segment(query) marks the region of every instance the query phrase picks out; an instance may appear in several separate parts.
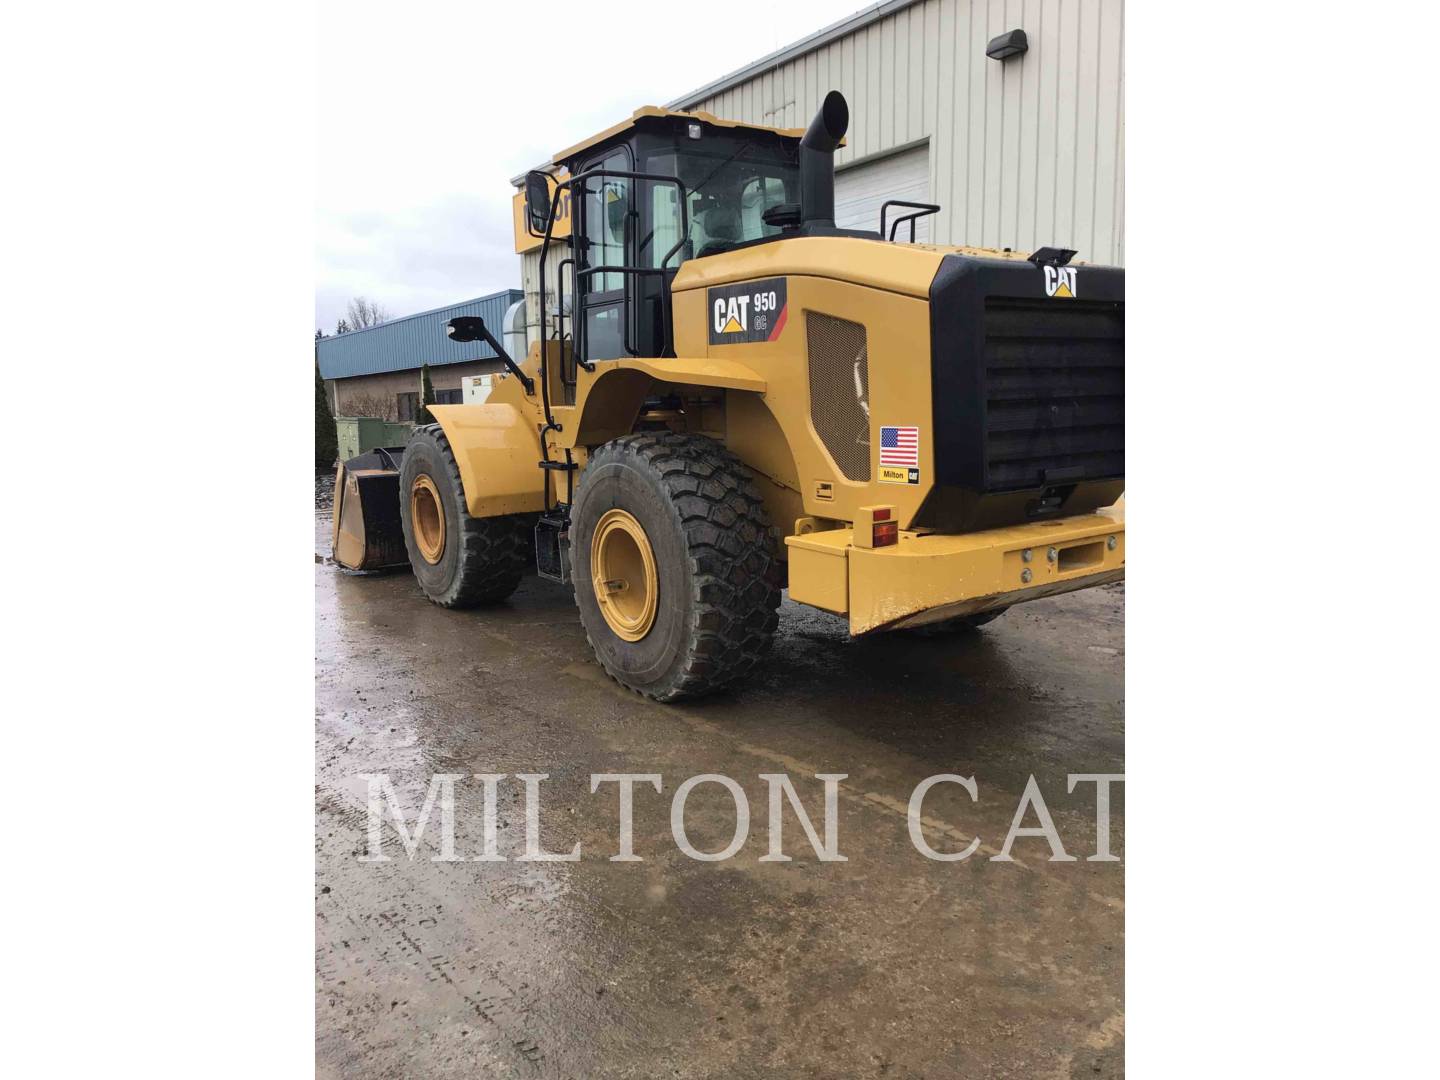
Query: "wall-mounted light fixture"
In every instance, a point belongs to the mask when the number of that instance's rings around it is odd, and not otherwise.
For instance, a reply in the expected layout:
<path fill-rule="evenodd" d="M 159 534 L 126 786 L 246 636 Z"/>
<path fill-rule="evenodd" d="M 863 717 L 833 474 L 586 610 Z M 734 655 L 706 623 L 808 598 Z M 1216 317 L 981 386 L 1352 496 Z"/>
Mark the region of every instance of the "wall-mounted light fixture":
<path fill-rule="evenodd" d="M 1014 29 L 991 39 L 986 48 L 986 54 L 989 58 L 1002 61 L 1010 57 L 1025 53 L 1028 49 L 1028 40 L 1024 29 Z"/>

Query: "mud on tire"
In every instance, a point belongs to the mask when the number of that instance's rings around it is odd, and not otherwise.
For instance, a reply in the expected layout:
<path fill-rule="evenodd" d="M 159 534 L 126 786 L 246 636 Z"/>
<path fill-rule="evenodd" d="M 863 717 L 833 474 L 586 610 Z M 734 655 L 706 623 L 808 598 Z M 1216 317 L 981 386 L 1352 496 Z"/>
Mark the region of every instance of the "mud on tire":
<path fill-rule="evenodd" d="M 769 649 L 778 621 L 781 573 L 773 534 L 749 470 L 731 453 L 710 438 L 667 432 L 648 432 L 623 437 L 599 447 L 588 461 L 572 510 L 570 536 L 576 600 L 591 645 L 602 667 L 620 683 L 659 702 L 711 693 L 752 671 Z M 633 642 L 615 634 L 601 613 L 591 575 L 591 543 L 598 520 L 613 508 L 627 511 L 642 526 L 653 549 L 659 596 L 654 623 L 642 639 Z"/>
<path fill-rule="evenodd" d="M 528 519 L 516 515 L 487 518 L 473 518 L 466 508 L 459 472 L 447 438 L 437 423 L 417 428 L 406 448 L 400 471 L 400 511 L 404 540 L 414 574 L 429 599 L 445 608 L 462 608 L 499 601 L 509 596 L 517 587 L 527 567 Z M 438 561 L 433 564 L 421 555 L 415 535 L 415 524 L 411 519 L 411 493 L 418 477 L 427 475 L 436 490 L 444 515 L 444 543 Z"/>

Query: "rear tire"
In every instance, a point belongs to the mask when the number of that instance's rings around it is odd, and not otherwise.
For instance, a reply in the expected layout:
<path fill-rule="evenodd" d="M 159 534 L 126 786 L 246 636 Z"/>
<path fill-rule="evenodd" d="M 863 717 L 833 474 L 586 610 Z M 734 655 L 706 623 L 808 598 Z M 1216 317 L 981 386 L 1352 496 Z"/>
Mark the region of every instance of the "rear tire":
<path fill-rule="evenodd" d="M 515 591 L 527 567 L 527 520 L 514 515 L 488 518 L 473 518 L 466 507 L 460 475 L 449 443 L 438 423 L 417 428 L 407 446 L 401 465 L 399 491 L 402 531 L 412 570 L 429 600 L 445 608 L 464 608 L 502 600 Z"/>
<path fill-rule="evenodd" d="M 623 437 L 598 448 L 588 462 L 572 507 L 570 535 L 576 602 L 592 648 L 605 671 L 623 685 L 654 700 L 665 702 L 708 694 L 750 673 L 769 649 L 778 621 L 780 570 L 774 537 L 749 470 L 723 446 L 705 437 L 667 432 L 648 432 Z"/>

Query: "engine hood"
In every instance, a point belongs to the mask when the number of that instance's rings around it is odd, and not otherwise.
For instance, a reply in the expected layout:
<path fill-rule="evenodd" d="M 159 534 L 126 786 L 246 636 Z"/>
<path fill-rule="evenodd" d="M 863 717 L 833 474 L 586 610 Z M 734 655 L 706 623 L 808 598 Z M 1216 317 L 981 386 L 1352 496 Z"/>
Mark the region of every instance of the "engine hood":
<path fill-rule="evenodd" d="M 927 300 L 942 262 L 947 255 L 965 255 L 977 258 L 1025 262 L 1027 253 L 959 246 L 890 243 L 868 238 L 813 236 L 774 240 L 751 244 L 720 254 L 688 260 L 679 268 L 671 288 L 676 293 L 764 277 L 799 275 L 826 278 L 872 287 Z"/>
<path fill-rule="evenodd" d="M 678 271 L 671 288 L 678 293 L 762 277 L 803 276 L 827 278 L 882 289 L 920 298 L 928 298 L 930 287 L 945 255 L 944 249 L 893 244 L 855 237 L 798 237 L 753 244 L 724 253 L 686 261 Z"/>

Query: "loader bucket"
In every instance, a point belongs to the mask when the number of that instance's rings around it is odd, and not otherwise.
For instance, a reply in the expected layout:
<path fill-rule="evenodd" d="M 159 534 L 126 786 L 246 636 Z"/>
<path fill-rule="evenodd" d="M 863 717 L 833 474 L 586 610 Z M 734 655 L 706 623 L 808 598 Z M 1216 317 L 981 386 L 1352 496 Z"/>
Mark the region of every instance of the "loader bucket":
<path fill-rule="evenodd" d="M 352 458 L 338 466 L 333 507 L 332 549 L 335 563 L 352 570 L 374 570 L 409 565 L 401 527 L 399 497 L 399 464 L 404 448 L 381 448 Z"/>

